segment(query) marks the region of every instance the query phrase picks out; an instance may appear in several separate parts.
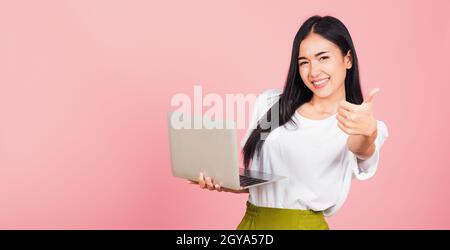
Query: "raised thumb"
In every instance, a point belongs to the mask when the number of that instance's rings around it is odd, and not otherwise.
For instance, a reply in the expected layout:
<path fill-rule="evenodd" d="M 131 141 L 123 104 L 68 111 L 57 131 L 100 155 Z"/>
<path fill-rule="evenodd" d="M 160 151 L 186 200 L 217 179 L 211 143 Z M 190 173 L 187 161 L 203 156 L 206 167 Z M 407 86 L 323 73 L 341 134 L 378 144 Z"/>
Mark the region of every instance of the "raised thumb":
<path fill-rule="evenodd" d="M 374 96 L 381 90 L 378 88 L 374 88 L 370 90 L 365 101 L 366 103 L 369 102 L 373 102 Z"/>

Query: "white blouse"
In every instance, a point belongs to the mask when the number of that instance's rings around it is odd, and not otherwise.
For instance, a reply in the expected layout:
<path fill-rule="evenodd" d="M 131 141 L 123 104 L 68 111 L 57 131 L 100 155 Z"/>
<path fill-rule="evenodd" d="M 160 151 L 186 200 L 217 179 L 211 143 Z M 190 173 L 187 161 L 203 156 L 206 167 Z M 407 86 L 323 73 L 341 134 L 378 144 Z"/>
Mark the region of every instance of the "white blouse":
<path fill-rule="evenodd" d="M 369 179 L 375 174 L 379 160 L 381 147 L 388 136 L 388 129 L 382 121 L 377 120 L 378 133 L 375 141 L 376 149 L 374 153 L 369 159 L 363 160 L 358 159 L 347 147 L 346 143 L 349 135 L 345 134 L 337 125 L 336 114 L 321 120 L 308 119 L 295 111 L 293 119 L 297 125 L 288 123 L 273 130 L 266 138 L 259 159 L 255 154 L 250 165 L 250 169 L 287 177 L 274 183 L 249 188 L 249 202 L 257 206 L 322 211 L 325 216 L 331 216 L 342 206 L 348 194 L 353 177 L 362 180 Z M 256 126 L 256 122 L 262 117 L 279 98 L 282 90 L 272 89 L 259 95 L 254 106 L 248 130 L 241 142 L 242 148 L 251 132 Z"/>

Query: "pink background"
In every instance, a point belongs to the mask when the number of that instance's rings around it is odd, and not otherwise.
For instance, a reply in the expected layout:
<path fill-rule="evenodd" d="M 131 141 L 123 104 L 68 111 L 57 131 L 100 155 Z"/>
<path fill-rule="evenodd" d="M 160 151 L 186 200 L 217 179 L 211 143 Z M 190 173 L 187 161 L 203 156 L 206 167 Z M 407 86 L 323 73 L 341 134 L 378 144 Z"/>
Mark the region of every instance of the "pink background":
<path fill-rule="evenodd" d="M 449 1 L 213 1 L 112 1 L 108 0 L 38 1 L 0 1 L 0 229 L 234 229 L 244 214 L 246 195 L 205 191 L 171 176 L 166 117 L 172 95 L 179 93 L 193 94 L 193 85 L 203 85 L 203 93 L 259 93 L 265 89 L 282 87 L 287 73 L 293 37 L 301 23 L 313 14 L 331 14 L 342 20 L 351 32 L 359 57 L 364 94 L 372 87 L 381 87 L 381 92 L 375 98 L 376 117 L 388 125 L 390 136 L 383 148 L 379 169 L 374 178 L 364 182 L 354 181 L 347 202 L 336 215 L 328 219 L 331 229 L 450 229 L 450 179 L 449 80 L 450 32 Z"/>

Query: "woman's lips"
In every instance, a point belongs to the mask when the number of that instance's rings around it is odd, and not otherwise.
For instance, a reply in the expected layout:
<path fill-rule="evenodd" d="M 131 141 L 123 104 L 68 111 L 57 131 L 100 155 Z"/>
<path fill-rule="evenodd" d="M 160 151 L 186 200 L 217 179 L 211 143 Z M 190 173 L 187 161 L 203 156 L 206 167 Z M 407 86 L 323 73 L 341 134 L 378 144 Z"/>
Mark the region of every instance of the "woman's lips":
<path fill-rule="evenodd" d="M 329 80 L 329 78 L 325 78 L 325 79 L 320 80 L 313 83 L 314 88 L 317 89 L 323 88 L 328 82 Z"/>

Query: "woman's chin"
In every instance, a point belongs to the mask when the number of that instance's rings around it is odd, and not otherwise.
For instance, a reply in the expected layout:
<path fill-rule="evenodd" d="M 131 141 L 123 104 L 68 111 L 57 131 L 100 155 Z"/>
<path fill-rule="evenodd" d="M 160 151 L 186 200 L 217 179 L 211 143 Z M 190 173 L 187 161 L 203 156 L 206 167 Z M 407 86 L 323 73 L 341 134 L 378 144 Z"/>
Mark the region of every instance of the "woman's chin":
<path fill-rule="evenodd" d="M 331 92 L 329 91 L 315 90 L 313 91 L 314 95 L 316 95 L 318 97 L 322 98 L 326 98 L 330 96 L 331 94 Z"/>

